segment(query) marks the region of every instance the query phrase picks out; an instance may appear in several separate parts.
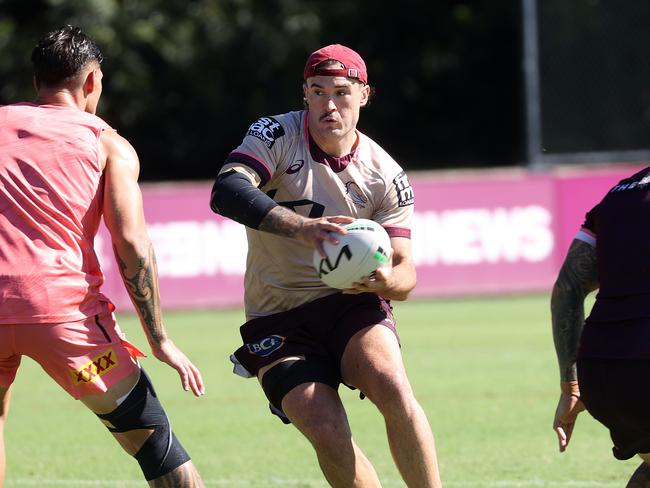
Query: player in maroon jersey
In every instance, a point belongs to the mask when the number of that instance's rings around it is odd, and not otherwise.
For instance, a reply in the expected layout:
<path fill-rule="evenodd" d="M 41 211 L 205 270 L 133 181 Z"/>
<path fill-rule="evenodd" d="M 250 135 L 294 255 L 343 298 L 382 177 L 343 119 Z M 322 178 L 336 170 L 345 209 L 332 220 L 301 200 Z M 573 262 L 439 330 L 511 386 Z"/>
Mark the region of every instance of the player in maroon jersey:
<path fill-rule="evenodd" d="M 615 458 L 624 460 L 637 455 L 644 459 L 629 481 L 628 488 L 650 488 L 650 399 L 645 388 L 650 374 L 650 254 L 647 248 L 645 223 L 650 221 L 650 168 L 646 168 L 613 187 L 598 205 L 588 212 L 583 226 L 572 243 L 553 289 L 551 304 L 554 339 L 560 370 L 560 399 L 556 410 L 553 427 L 558 437 L 560 451 L 565 451 L 571 438 L 577 416 L 585 407 L 590 414 L 609 429 Z M 584 298 L 597 288 L 599 293 L 589 316 L 584 321 Z"/>

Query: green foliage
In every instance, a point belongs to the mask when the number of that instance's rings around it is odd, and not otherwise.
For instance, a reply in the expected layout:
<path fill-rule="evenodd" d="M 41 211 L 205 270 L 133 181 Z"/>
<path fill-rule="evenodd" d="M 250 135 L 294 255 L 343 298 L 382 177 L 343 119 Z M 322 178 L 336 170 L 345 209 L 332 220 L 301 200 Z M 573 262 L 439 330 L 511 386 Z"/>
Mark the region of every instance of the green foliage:
<path fill-rule="evenodd" d="M 647 28 L 647 21 L 650 16 L 650 3 L 642 1 L 634 2 L 622 9 L 614 2 L 587 0 L 568 2 L 561 0 L 547 0 L 539 5 L 540 22 L 542 105 L 541 109 L 545 116 L 543 132 L 545 149 L 550 152 L 625 150 L 647 148 L 650 125 L 650 92 L 647 87 L 650 74 L 650 32 Z"/>
<path fill-rule="evenodd" d="M 559 375 L 553 350 L 547 296 L 428 302 L 411 302 L 395 304 L 405 363 L 415 392 L 434 427 L 444 486 L 474 488 L 516 487 L 520 488 L 623 487 L 639 461 L 618 462 L 611 454 L 607 431 L 586 414 L 581 414 L 567 453 L 559 454 L 551 424 L 559 392 Z M 208 486 L 226 486 L 230 488 L 325 487 L 310 445 L 291 426 L 285 426 L 268 412 L 263 392 L 255 380 L 245 380 L 232 374 L 227 356 L 239 343 L 238 325 L 243 321 L 242 311 L 200 312 L 169 312 L 165 319 L 172 338 L 202 370 L 207 386 L 207 395 L 197 400 L 181 390 L 176 373 L 151 357 L 143 361 L 170 416 L 176 432 L 192 456 Z M 8 450 L 8 488 L 23 486 L 100 486 L 104 487 L 143 486 L 136 462 L 124 454 L 95 417 L 67 396 L 30 360 L 25 358 L 17 379 L 6 434 Z M 355 438 L 377 469 L 385 487 L 403 486 L 389 454 L 382 418 L 368 400 L 360 401 L 356 392 L 340 388 Z M 135 344 L 147 344 L 133 316 L 121 316 L 121 325 Z"/>
<path fill-rule="evenodd" d="M 378 141 L 407 168 L 430 167 L 434 165 L 508 163 L 517 160 L 519 140 L 518 65 L 518 16 L 514 2 L 426 2 L 414 0 L 382 5 L 370 0 L 354 2 L 311 0 L 0 0 L 0 104 L 32 99 L 30 53 L 37 40 L 48 31 L 67 23 L 79 26 L 97 40 L 105 55 L 105 91 L 99 113 L 132 142 L 142 157 L 142 177 L 146 180 L 212 178 L 228 152 L 237 146 L 251 122 L 258 117 L 301 108 L 302 67 L 308 53 L 325 44 L 337 42 L 355 47 L 367 60 L 371 83 L 378 87 L 376 102 L 362 115 L 361 128 Z"/>

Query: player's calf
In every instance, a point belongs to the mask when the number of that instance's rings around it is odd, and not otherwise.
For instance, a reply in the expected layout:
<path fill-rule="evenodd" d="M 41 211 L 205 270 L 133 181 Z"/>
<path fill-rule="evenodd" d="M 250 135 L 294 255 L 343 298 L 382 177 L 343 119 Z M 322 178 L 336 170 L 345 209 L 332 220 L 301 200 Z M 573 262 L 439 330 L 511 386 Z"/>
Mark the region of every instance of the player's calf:
<path fill-rule="evenodd" d="M 147 481 L 156 480 L 167 475 L 190 461 L 190 457 L 180 443 L 173 432 L 166 414 L 156 395 L 155 391 L 146 373 L 142 370 L 137 384 L 117 408 L 111 412 L 97 415 L 112 433 L 131 435 L 138 440 L 139 448 L 132 454 L 138 462 Z M 181 484 L 167 485 L 163 484 L 153 486 L 203 486 L 195 484 Z M 143 431 L 150 431 L 149 435 L 143 435 Z"/>
<path fill-rule="evenodd" d="M 152 488 L 204 488 L 204 485 L 196 469 L 191 460 L 171 472 L 159 478 L 149 481 L 149 486 Z"/>

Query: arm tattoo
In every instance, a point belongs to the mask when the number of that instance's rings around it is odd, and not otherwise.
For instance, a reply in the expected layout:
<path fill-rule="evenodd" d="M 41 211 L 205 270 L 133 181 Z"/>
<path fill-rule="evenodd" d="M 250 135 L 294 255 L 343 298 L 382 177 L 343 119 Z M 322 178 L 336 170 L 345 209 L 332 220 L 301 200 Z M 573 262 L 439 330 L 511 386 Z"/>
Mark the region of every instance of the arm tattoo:
<path fill-rule="evenodd" d="M 594 247 L 582 241 L 574 240 L 572 244 L 553 288 L 551 303 L 551 308 L 553 335 L 562 381 L 577 381 L 576 362 L 577 351 L 584 320 L 584 300 L 587 295 L 598 287 L 596 252 Z"/>
<path fill-rule="evenodd" d="M 294 237 L 297 232 L 302 226 L 305 218 L 293 211 L 280 205 L 270 210 L 260 223 L 258 230 L 267 232 L 287 237 Z"/>
<path fill-rule="evenodd" d="M 118 253 L 117 249 L 113 246 L 114 251 L 120 272 L 128 293 L 143 324 L 149 333 L 149 338 L 158 345 L 164 337 L 162 329 L 162 319 L 159 290 L 157 266 L 153 247 L 150 243 L 145 256 L 138 256 L 138 263 L 132 275 L 127 275 L 127 266 Z"/>

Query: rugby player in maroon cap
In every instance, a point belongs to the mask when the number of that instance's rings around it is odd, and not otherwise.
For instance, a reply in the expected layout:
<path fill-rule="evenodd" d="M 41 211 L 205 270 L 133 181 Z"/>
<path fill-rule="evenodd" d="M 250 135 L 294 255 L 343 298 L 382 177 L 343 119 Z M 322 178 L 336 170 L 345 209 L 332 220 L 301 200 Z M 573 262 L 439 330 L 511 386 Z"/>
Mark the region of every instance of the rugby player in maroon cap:
<path fill-rule="evenodd" d="M 356 129 L 361 107 L 367 105 L 371 93 L 366 66 L 360 54 L 342 45 L 329 45 L 310 54 L 304 69 L 304 98 L 306 110 L 262 117 L 251 125 L 241 144 L 227 158 L 213 186 L 211 209 L 247 226 L 248 252 L 245 286 L 246 323 L 240 328 L 243 344 L 231 357 L 238 375 L 258 378 L 269 401 L 271 411 L 286 423 L 291 423 L 312 443 L 327 481 L 334 487 L 381 487 L 376 470 L 353 439 L 338 389 L 341 384 L 357 389 L 374 403 L 384 417 L 391 453 L 407 487 L 441 487 L 433 435 L 423 409 L 416 400 L 405 371 L 390 300 L 405 300 L 417 282 L 410 242 L 414 195 L 404 171 L 380 146 Z M 322 250 L 322 243 L 346 231 L 341 226 L 359 218 L 372 219 L 387 229 L 393 250 L 391 263 L 342 292 L 321 282 L 312 264 L 313 249 Z"/>

